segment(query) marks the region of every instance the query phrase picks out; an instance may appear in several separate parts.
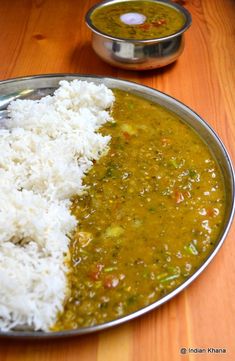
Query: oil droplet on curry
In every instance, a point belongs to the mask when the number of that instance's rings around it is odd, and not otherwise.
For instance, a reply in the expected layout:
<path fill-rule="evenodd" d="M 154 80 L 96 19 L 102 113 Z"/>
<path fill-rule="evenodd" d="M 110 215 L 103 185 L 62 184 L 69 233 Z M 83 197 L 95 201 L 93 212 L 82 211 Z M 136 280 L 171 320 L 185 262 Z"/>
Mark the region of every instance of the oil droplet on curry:
<path fill-rule="evenodd" d="M 79 219 L 79 224 L 71 242 L 71 273 L 70 277 L 71 293 L 63 312 L 53 330 L 73 329 L 100 324 L 127 315 L 154 302 L 174 289 L 188 278 L 204 261 L 216 243 L 223 223 L 225 198 L 224 186 L 220 169 L 207 147 L 195 132 L 174 114 L 160 106 L 126 92 L 115 90 L 116 101 L 112 112 L 115 122 L 107 124 L 101 131 L 112 136 L 109 152 L 98 161 L 84 179 L 88 193 L 74 199 L 72 208 L 73 214 Z"/>

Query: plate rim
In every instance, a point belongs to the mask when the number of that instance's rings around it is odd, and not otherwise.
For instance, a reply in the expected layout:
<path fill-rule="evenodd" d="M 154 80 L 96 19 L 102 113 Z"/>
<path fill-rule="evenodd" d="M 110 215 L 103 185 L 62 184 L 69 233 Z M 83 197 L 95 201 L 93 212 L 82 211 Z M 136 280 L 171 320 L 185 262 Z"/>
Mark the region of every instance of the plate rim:
<path fill-rule="evenodd" d="M 80 80 L 98 80 L 102 83 L 114 81 L 117 84 L 122 84 L 130 87 L 130 91 L 133 86 L 140 89 L 140 92 L 145 90 L 153 95 L 159 95 L 167 101 L 172 102 L 191 115 L 209 131 L 220 147 L 230 172 L 231 188 L 232 199 L 227 223 L 225 224 L 223 233 L 218 239 L 217 243 L 201 265 L 193 274 L 177 287 L 169 293 L 151 304 L 124 316 L 111 321 L 96 325 L 87 327 L 82 327 L 77 329 L 57 331 L 16 331 L 0 331 L 0 338 L 27 339 L 46 339 L 61 338 L 76 336 L 93 333 L 117 326 L 132 320 L 153 310 L 156 309 L 173 298 L 185 289 L 201 274 L 214 258 L 222 246 L 227 236 L 233 220 L 235 209 L 235 201 L 234 197 L 235 191 L 235 176 L 232 162 L 228 152 L 222 140 L 215 131 L 204 119 L 188 106 L 174 97 L 156 89 L 136 82 L 118 78 L 91 74 L 69 73 L 48 73 L 46 74 L 41 74 L 25 76 L 21 76 L 0 81 L 0 88 L 5 84 L 37 79 L 52 78 L 62 78 L 59 80 L 74 80 L 71 78 L 76 78 Z"/>

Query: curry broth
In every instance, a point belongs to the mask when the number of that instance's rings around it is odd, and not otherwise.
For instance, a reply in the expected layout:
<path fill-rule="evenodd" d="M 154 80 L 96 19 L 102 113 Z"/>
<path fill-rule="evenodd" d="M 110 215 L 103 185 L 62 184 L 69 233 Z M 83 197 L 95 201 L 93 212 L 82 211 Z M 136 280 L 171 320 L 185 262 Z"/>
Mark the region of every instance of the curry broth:
<path fill-rule="evenodd" d="M 185 18 L 180 11 L 167 4 L 148 1 L 124 1 L 104 6 L 95 10 L 91 17 L 93 25 L 99 30 L 108 35 L 119 38 L 130 39 L 135 39 L 139 40 L 159 38 L 171 35 L 179 31 L 185 25 Z M 122 21 L 122 16 L 126 15 L 130 17 L 129 21 L 137 19 L 137 24 L 129 24 Z M 138 22 L 139 18 L 143 17 L 143 21 Z"/>
<path fill-rule="evenodd" d="M 223 222 L 225 202 L 225 192 L 221 172 L 207 147 L 195 132 L 175 115 L 164 108 L 131 94 L 115 89 L 116 101 L 113 110 L 114 123 L 110 123 L 104 126 L 102 132 L 112 136 L 109 152 L 96 163 L 84 179 L 88 192 L 81 197 L 76 197 L 73 202 L 72 211 L 79 221 L 79 225 L 71 243 L 71 295 L 54 329 L 71 329 L 103 323 L 123 316 L 152 303 L 171 291 L 188 278 L 202 263 L 211 251 L 217 239 Z"/>

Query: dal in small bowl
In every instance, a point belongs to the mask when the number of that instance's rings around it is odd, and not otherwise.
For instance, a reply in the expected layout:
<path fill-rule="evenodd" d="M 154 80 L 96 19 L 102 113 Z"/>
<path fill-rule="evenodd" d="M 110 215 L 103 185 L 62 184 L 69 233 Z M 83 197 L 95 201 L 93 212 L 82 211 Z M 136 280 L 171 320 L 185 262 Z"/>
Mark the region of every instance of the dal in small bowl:
<path fill-rule="evenodd" d="M 88 26 L 92 31 L 92 46 L 95 52 L 104 60 L 112 65 L 122 68 L 137 70 L 146 70 L 161 67 L 169 64 L 175 61 L 183 51 L 184 45 L 184 32 L 188 29 L 191 24 L 191 15 L 186 9 L 179 5 L 168 1 L 160 0 L 109 0 L 100 3 L 92 7 L 86 15 L 86 22 Z"/>

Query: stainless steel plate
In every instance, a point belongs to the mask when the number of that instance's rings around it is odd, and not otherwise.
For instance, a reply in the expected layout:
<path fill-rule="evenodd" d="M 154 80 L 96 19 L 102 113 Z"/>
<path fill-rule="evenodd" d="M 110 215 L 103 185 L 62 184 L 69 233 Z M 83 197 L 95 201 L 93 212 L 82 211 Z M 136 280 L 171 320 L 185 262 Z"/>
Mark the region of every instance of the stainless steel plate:
<path fill-rule="evenodd" d="M 165 94 L 151 88 L 130 82 L 113 78 L 108 78 L 92 76 L 85 76 L 77 74 L 55 74 L 51 75 L 43 75 L 13 79 L 0 82 L 0 95 L 6 102 L 6 96 L 27 90 L 31 90 L 26 96 L 24 92 L 22 96 L 28 98 L 38 98 L 51 93 L 57 88 L 60 81 L 78 79 L 90 81 L 100 84 L 102 83 L 111 88 L 118 88 L 136 94 L 163 106 L 177 114 L 186 123 L 195 130 L 208 146 L 216 159 L 223 173 L 226 192 L 226 212 L 223 226 L 215 246 L 209 255 L 195 273 L 177 288 L 168 294 L 152 304 L 124 317 L 99 325 L 74 330 L 55 332 L 12 331 L 8 332 L 0 332 L 0 337 L 35 338 L 46 338 L 65 337 L 90 333 L 118 325 L 142 315 L 158 307 L 175 296 L 190 284 L 204 270 L 214 257 L 222 245 L 232 222 L 234 211 L 234 174 L 232 164 L 228 154 L 223 144 L 218 136 L 209 125 L 188 107 L 175 99 Z M 6 115 L 4 108 L 7 104 L 5 103 L 0 113 L 0 118 Z"/>

